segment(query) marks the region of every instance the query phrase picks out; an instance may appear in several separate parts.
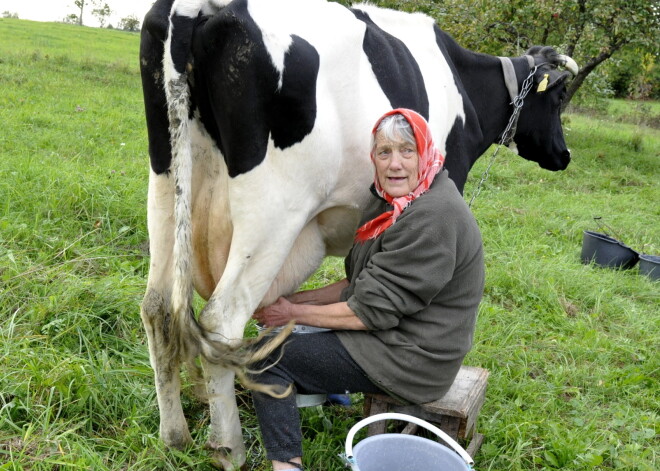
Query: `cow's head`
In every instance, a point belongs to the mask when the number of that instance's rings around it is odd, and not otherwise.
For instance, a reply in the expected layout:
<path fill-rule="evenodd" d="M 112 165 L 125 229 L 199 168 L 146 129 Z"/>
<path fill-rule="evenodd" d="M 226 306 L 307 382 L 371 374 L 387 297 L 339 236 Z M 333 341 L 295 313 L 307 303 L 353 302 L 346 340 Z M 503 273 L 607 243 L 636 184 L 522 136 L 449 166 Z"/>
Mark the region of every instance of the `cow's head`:
<path fill-rule="evenodd" d="M 578 73 L 578 67 L 574 60 L 567 56 L 558 54 L 553 48 L 536 46 L 528 50 L 527 55 L 533 56 L 537 69 L 534 78 L 534 83 L 524 102 L 514 140 L 518 152 L 523 158 L 536 162 L 543 168 L 549 170 L 564 170 L 570 162 L 570 152 L 566 145 L 560 119 L 561 104 L 566 92 L 565 80 L 570 76 Z M 568 71 L 560 70 L 564 66 Z"/>

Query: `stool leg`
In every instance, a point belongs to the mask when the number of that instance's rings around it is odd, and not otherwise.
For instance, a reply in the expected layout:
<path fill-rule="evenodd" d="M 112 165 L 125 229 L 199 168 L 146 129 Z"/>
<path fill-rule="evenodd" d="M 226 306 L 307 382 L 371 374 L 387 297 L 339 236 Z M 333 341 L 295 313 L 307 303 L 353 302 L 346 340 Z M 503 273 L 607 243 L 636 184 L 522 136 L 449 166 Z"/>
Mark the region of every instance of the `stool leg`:
<path fill-rule="evenodd" d="M 419 427 L 415 424 L 411 423 L 408 423 L 401 432 L 403 434 L 411 435 L 415 435 Z"/>
<path fill-rule="evenodd" d="M 471 440 L 466 450 L 466 451 L 473 459 L 477 453 L 484 439 L 484 435 L 480 434 L 481 433 L 474 432 Z"/>
<path fill-rule="evenodd" d="M 439 417 L 439 420 L 433 420 L 437 425 L 454 440 L 458 440 L 459 436 L 459 431 L 461 423 L 461 419 L 456 417 L 444 416 Z"/>
<path fill-rule="evenodd" d="M 363 417 L 368 417 L 372 414 L 370 412 L 371 410 L 372 398 L 369 394 L 364 396 L 363 409 Z"/>
<path fill-rule="evenodd" d="M 374 398 L 370 398 L 369 402 L 370 400 L 368 416 L 371 416 L 387 412 L 389 407 L 387 403 Z M 373 423 L 368 426 L 367 432 L 367 436 L 377 435 L 385 432 L 386 428 L 386 421 L 379 421 Z M 366 398 L 365 401 L 365 411 L 367 406 L 366 403 Z"/>

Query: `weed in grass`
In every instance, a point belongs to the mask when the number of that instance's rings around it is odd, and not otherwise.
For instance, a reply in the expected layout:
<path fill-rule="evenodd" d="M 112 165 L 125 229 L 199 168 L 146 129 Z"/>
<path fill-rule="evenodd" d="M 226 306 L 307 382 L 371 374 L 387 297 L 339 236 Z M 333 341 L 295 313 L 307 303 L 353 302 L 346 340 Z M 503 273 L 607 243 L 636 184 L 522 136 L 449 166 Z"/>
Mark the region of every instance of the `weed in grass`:
<path fill-rule="evenodd" d="M 643 148 L 643 137 L 641 133 L 637 132 L 638 133 L 633 134 L 630 140 L 629 146 L 633 151 L 637 152 L 641 152 Z"/>

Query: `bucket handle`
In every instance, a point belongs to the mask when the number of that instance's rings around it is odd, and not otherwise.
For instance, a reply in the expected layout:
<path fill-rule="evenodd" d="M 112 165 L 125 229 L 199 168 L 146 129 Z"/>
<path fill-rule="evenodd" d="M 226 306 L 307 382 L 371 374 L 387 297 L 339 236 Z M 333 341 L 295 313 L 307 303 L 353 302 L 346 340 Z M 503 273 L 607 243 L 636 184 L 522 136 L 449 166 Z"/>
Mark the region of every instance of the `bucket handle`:
<path fill-rule="evenodd" d="M 398 420 L 410 422 L 422 427 L 432 432 L 448 444 L 455 452 L 459 454 L 466 464 L 470 467 L 474 464 L 474 460 L 470 456 L 463 448 L 444 432 L 430 423 L 416 417 L 405 414 L 397 413 L 384 413 L 371 416 L 361 420 L 352 427 L 349 431 L 346 440 L 346 458 L 349 463 L 354 464 L 353 449 L 353 440 L 356 433 L 365 426 L 377 421 L 386 420 Z"/>
<path fill-rule="evenodd" d="M 610 226 L 603 221 L 601 216 L 594 216 L 593 219 L 602 231 L 607 235 L 608 235 L 607 230 L 605 229 L 609 229 L 611 233 L 612 234 L 619 240 L 617 241 L 622 241 L 621 237 L 619 236 L 617 232 L 613 230 Z"/>
<path fill-rule="evenodd" d="M 619 234 L 613 230 L 611 226 L 610 226 L 601 220 L 604 219 L 600 216 L 594 216 L 593 218 L 596 223 L 599 227 L 605 234 L 609 236 L 609 235 L 605 229 L 609 229 L 612 234 L 616 237 L 616 240 L 619 244 L 629 248 L 631 248 L 623 243 L 623 240 Z M 646 245 L 645 243 L 640 250 L 630 249 L 636 252 L 641 253 Z"/>

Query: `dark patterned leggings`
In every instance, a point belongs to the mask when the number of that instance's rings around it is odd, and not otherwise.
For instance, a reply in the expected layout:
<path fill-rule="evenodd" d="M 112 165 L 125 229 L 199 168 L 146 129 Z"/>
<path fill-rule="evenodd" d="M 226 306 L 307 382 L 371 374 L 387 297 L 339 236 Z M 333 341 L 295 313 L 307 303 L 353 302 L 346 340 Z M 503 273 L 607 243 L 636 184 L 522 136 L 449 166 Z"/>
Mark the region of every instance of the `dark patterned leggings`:
<path fill-rule="evenodd" d="M 366 392 L 371 393 L 384 393 L 381 389 L 368 378 L 364 372 L 351 357 L 333 332 L 322 332 L 307 334 L 291 334 L 284 344 L 282 356 L 274 366 L 261 373 L 252 375 L 252 379 L 262 384 L 277 384 L 285 388 L 290 384 L 294 384 L 294 393 L 309 394 Z M 295 457 L 302 456 L 302 436 L 299 413 L 296 403 L 295 394 L 279 399 L 263 393 L 253 392 L 252 397 L 268 459 L 286 462 Z M 279 348 L 264 362 L 254 368 L 255 370 L 275 362 L 280 354 Z"/>

